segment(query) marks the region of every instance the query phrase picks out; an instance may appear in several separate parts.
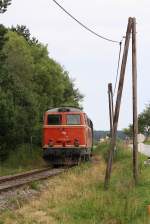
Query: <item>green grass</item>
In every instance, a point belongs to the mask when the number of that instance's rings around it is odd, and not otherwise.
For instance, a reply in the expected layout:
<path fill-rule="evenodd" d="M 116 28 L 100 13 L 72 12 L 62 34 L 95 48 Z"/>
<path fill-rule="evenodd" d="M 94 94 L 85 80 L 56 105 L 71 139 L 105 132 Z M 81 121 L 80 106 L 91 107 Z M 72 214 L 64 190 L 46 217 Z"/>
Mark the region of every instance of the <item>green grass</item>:
<path fill-rule="evenodd" d="M 145 141 L 144 144 L 150 145 L 150 141 Z"/>
<path fill-rule="evenodd" d="M 97 183 L 91 187 L 92 195 L 89 197 L 82 198 L 77 200 L 73 200 L 64 208 L 63 213 L 69 214 L 71 218 L 69 223 L 89 223 L 93 224 L 104 223 L 108 224 L 109 223 L 136 224 L 140 223 L 142 224 L 146 223 L 150 223 L 150 220 L 147 214 L 147 207 L 150 203 L 150 167 L 144 167 L 143 164 L 144 157 L 140 156 L 140 175 L 139 184 L 135 187 L 133 183 L 132 175 L 131 156 L 130 152 L 120 148 L 115 157 L 115 162 L 111 180 L 110 187 L 108 191 L 103 191 L 103 183 Z M 108 146 L 102 144 L 99 148 L 105 158 L 106 154 L 105 148 Z M 86 190 L 90 190 L 88 185 Z"/>
<path fill-rule="evenodd" d="M 66 205 L 61 211 L 64 216 L 67 216 L 69 213 L 70 220 L 68 223 L 78 224 L 83 223 L 96 224 L 101 223 L 101 224 L 105 223 L 106 224 L 110 223 L 115 224 L 146 224 L 150 223 L 150 219 L 147 214 L 147 207 L 150 203 L 150 167 L 144 167 L 143 164 L 144 157 L 140 155 L 140 175 L 139 184 L 135 187 L 133 182 L 132 175 L 131 157 L 131 153 L 124 148 L 119 145 L 118 148 L 119 150 L 115 156 L 115 161 L 109 190 L 104 192 L 103 186 L 103 182 L 98 182 L 94 184 L 86 187 L 85 192 L 91 190 L 92 194 L 88 197 L 82 197 L 77 200 L 76 198 Z M 108 145 L 102 144 L 96 151 L 106 157 L 106 149 L 108 149 Z M 64 221 L 59 223 L 65 223 Z"/>
<path fill-rule="evenodd" d="M 32 189 L 37 191 L 40 190 L 40 185 L 39 187 L 40 182 L 38 181 L 34 181 L 30 183 L 29 182 L 29 187 Z"/>
<path fill-rule="evenodd" d="M 90 185 L 92 193 L 91 197 L 87 197 L 72 201 L 64 208 L 63 213 L 70 214 L 71 219 L 69 223 L 89 223 L 93 224 L 104 223 L 109 224 L 107 223 L 127 224 L 150 223 L 150 220 L 147 214 L 147 207 L 150 203 L 150 167 L 143 167 L 144 156 L 139 155 L 140 159 L 139 165 L 140 171 L 140 177 L 138 185 L 135 188 L 132 176 L 131 152 L 127 150 L 124 146 L 117 145 L 117 151 L 115 155 L 114 163 L 114 167 L 111 180 L 110 187 L 108 191 L 103 191 L 103 182 L 99 182 L 92 186 Z M 102 154 L 105 160 L 107 156 L 108 145 L 104 143 L 97 148 L 96 153 Z M 86 191 L 90 190 L 88 185 Z"/>
<path fill-rule="evenodd" d="M 17 148 L 16 151 L 11 151 L 9 155 L 8 159 L 3 162 L 0 162 L 0 176 L 6 175 L 13 174 L 30 170 L 35 168 L 39 168 L 45 165 L 45 163 L 42 158 L 42 151 L 40 148 L 36 147 L 33 146 L 32 150 L 30 149 L 30 145 L 23 145 Z"/>

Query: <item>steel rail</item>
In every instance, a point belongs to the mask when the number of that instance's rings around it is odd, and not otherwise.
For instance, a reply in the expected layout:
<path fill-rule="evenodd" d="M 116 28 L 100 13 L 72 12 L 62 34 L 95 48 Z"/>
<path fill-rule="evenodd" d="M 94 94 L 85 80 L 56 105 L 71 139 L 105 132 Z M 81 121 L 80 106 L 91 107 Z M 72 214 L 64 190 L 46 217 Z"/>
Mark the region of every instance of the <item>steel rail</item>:
<path fill-rule="evenodd" d="M 34 174 L 49 170 L 51 169 L 49 168 L 44 168 L 40 169 L 36 169 L 29 171 L 21 173 L 20 173 L 13 175 L 9 175 L 0 177 L 0 183 L 2 183 L 10 180 L 19 179 L 19 178 L 28 176 Z"/>
<path fill-rule="evenodd" d="M 11 189 L 19 187 L 32 182 L 35 181 L 49 178 L 60 174 L 64 172 L 67 169 L 55 169 L 45 168 L 43 169 L 30 171 L 25 173 L 9 176 L 5 176 L 0 178 L 0 193 L 6 191 L 10 190 Z"/>

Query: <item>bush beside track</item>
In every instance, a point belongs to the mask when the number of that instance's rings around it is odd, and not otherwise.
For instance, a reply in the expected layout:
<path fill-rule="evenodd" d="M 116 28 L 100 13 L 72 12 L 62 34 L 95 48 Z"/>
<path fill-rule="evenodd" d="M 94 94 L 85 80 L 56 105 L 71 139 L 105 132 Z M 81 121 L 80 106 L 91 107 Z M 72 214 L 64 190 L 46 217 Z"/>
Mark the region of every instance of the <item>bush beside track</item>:
<path fill-rule="evenodd" d="M 8 210 L 0 214 L 0 224 L 16 223 L 21 224 L 30 223 L 71 224 L 117 224 L 146 224 L 150 223 L 147 211 L 147 207 L 150 203 L 150 167 L 144 167 L 143 162 L 145 158 L 139 154 L 140 164 L 140 178 L 138 186 L 134 187 L 132 175 L 132 162 L 131 151 L 130 151 L 120 143 L 117 147 L 118 150 L 115 157 L 110 187 L 108 191 L 103 191 L 103 184 L 106 166 L 105 159 L 107 155 L 108 144 L 103 143 L 94 150 L 93 162 L 83 164 L 79 167 L 76 167 L 66 173 L 52 179 L 48 181 L 47 188 L 42 194 L 40 198 L 31 201 L 14 212 Z"/>
<path fill-rule="evenodd" d="M 40 147 L 34 146 L 31 148 L 29 144 L 24 144 L 19 147 L 14 151 L 10 151 L 8 159 L 3 162 L 0 162 L 0 176 L 7 175 L 15 174 L 18 173 L 28 171 L 33 169 L 40 168 L 46 165 L 46 164 L 42 158 L 42 151 Z"/>

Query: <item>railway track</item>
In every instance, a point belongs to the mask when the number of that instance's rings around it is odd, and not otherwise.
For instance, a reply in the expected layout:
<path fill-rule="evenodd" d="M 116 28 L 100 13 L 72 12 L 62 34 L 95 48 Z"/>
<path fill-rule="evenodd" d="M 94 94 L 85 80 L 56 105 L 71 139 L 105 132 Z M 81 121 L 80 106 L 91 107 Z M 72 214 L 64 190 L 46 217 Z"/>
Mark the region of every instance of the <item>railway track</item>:
<path fill-rule="evenodd" d="M 38 169 L 31 171 L 15 175 L 6 176 L 0 177 L 0 193 L 6 191 L 10 190 L 29 183 L 33 181 L 35 181 L 49 178 L 60 174 L 64 172 L 66 169 L 59 168 L 61 169 L 59 169 L 45 168 L 43 169 Z"/>

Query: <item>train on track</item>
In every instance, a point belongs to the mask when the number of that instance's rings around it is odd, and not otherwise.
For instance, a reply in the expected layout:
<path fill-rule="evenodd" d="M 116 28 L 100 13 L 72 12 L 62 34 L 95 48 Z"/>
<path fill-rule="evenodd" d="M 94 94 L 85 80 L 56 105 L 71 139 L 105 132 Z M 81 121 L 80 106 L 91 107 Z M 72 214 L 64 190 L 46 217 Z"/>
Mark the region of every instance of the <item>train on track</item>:
<path fill-rule="evenodd" d="M 44 116 L 43 133 L 43 155 L 44 159 L 48 161 L 53 165 L 65 165 L 67 164 L 72 165 L 77 164 L 81 161 L 89 161 L 92 153 L 93 141 L 93 126 L 92 121 L 88 118 L 87 114 L 78 108 L 70 107 L 61 107 L 59 108 L 54 108 L 47 111 Z"/>

